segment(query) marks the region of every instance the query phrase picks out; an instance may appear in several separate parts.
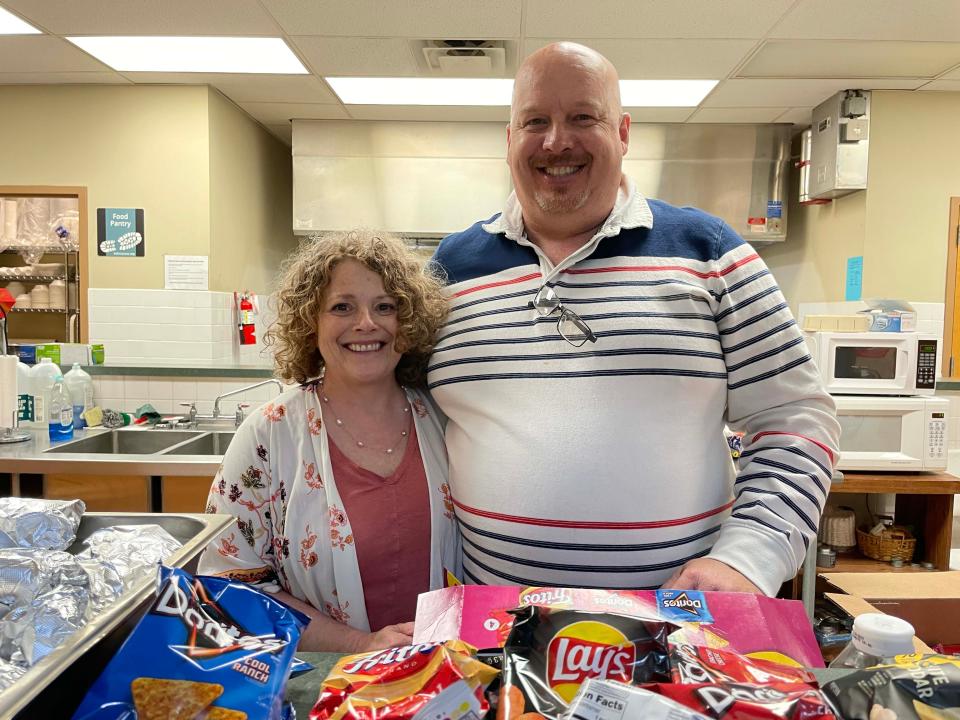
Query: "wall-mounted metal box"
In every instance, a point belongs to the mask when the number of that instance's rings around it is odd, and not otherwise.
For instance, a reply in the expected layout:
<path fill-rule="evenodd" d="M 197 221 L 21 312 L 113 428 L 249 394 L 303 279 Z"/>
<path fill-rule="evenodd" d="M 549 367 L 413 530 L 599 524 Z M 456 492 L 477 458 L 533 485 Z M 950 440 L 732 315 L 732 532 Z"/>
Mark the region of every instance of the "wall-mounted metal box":
<path fill-rule="evenodd" d="M 870 92 L 861 90 L 846 90 L 838 93 L 816 107 L 812 114 L 812 144 L 809 180 L 809 196 L 814 199 L 829 199 L 843 196 L 867 188 L 870 111 Z"/>

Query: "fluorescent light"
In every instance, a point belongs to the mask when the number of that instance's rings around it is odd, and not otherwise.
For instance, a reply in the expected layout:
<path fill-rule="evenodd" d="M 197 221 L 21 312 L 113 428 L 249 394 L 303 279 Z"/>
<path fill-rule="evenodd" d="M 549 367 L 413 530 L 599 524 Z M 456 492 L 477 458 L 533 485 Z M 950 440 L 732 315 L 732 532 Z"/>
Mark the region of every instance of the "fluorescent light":
<path fill-rule="evenodd" d="M 164 36 L 84 36 L 65 38 L 114 69 L 120 71 L 239 73 L 303 74 L 308 72 L 282 39 L 263 37 L 186 37 Z"/>
<path fill-rule="evenodd" d="M 40 30 L 30 25 L 15 15 L 1 7 L 0 8 L 0 35 L 42 34 Z"/>
<path fill-rule="evenodd" d="M 368 105 L 484 106 L 510 106 L 513 82 L 509 79 L 475 78 L 465 79 L 404 77 L 400 78 L 350 77 L 327 77 L 325 79 L 345 104 Z"/>
<path fill-rule="evenodd" d="M 717 84 L 718 80 L 620 80 L 621 102 L 624 107 L 696 107 Z"/>
<path fill-rule="evenodd" d="M 366 105 L 510 106 L 513 81 L 508 79 L 401 78 L 351 77 L 326 77 L 325 79 L 345 104 Z M 620 80 L 623 107 L 696 107 L 717 83 L 717 80 Z"/>

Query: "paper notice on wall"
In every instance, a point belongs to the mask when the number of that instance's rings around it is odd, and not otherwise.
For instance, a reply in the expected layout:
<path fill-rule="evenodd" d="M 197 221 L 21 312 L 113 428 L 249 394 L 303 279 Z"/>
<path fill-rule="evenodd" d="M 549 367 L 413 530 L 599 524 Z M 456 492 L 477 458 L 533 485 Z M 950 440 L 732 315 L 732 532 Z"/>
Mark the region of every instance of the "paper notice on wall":
<path fill-rule="evenodd" d="M 208 290 L 208 256 L 194 256 L 164 255 L 164 289 Z"/>
<path fill-rule="evenodd" d="M 851 301 L 861 300 L 862 291 L 863 256 L 856 256 L 847 258 L 847 264 L 845 290 L 845 301 Z"/>

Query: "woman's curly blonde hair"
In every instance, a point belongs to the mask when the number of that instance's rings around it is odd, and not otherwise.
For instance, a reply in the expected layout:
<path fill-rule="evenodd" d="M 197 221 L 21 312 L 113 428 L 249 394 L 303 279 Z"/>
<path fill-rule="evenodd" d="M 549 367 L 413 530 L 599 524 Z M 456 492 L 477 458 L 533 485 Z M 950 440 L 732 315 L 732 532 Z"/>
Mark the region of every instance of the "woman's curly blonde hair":
<path fill-rule="evenodd" d="M 398 326 L 395 348 L 402 356 L 395 372 L 398 382 L 407 385 L 425 384 L 426 368 L 435 337 L 447 314 L 447 302 L 442 293 L 442 283 L 432 268 L 395 236 L 368 230 L 353 230 L 312 236 L 282 263 L 276 294 L 278 318 L 266 333 L 264 344 L 275 347 L 274 358 L 277 374 L 282 380 L 304 383 L 321 375 L 324 363 L 317 344 L 317 323 L 321 313 L 323 298 L 335 267 L 342 260 L 353 259 L 381 277 L 387 294 L 396 299 Z"/>

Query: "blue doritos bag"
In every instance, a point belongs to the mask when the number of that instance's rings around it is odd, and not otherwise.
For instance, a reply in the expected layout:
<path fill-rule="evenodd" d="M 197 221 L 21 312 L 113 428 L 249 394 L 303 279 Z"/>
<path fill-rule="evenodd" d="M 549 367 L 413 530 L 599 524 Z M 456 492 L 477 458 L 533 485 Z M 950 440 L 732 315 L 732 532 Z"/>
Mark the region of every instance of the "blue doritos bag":
<path fill-rule="evenodd" d="M 175 720 L 201 718 L 208 720 L 281 720 L 284 692 L 295 659 L 294 654 L 301 632 L 310 619 L 249 585 L 217 577 L 193 576 L 181 569 L 161 567 L 158 596 L 87 694 L 72 720 Z"/>

